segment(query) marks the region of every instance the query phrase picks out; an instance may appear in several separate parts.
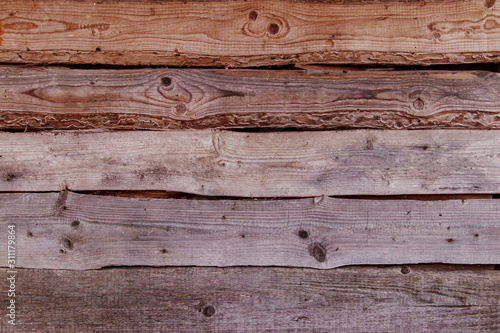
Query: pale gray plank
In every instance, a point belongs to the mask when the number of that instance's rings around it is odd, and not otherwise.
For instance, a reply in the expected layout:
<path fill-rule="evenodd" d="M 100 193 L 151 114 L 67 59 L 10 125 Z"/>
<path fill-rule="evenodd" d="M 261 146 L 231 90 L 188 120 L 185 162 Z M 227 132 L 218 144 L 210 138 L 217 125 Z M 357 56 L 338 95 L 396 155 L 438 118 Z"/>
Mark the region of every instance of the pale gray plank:
<path fill-rule="evenodd" d="M 387 131 L 362 130 L 333 132 L 305 132 L 249 133 L 224 131 L 194 130 L 174 131 L 164 132 L 115 132 L 111 133 L 87 132 L 0 133 L 0 191 L 58 191 L 66 188 L 74 191 L 93 190 L 164 190 L 216 196 L 270 197 L 301 197 L 327 195 L 385 195 L 408 194 L 500 193 L 500 136 L 494 131 L 447 130 Z"/>
<path fill-rule="evenodd" d="M 324 269 L 347 265 L 422 263 L 486 264 L 500 264 L 500 200 L 460 200 L 438 201 L 386 200 L 362 200 L 326 198 L 282 200 L 219 200 L 145 199 L 105 197 L 67 193 L 66 197 L 54 193 L 38 194 L 0 194 L 0 239 L 7 239 L 7 225 L 15 224 L 17 229 L 17 266 L 27 268 L 83 270 L 112 266 L 278 266 L 311 267 Z M 0 248 L 0 265 L 6 267 L 6 248 Z"/>

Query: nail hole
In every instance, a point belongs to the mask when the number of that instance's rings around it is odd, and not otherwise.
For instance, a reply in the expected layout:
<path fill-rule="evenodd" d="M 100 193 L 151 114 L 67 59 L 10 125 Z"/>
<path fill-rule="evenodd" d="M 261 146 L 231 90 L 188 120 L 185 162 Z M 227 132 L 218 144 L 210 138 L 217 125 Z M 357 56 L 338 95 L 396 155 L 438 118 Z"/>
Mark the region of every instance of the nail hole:
<path fill-rule="evenodd" d="M 29 237 L 33 237 L 33 236 L 32 232 L 28 231 L 27 236 Z"/>
<path fill-rule="evenodd" d="M 202 312 L 205 317 L 210 317 L 214 315 L 215 313 L 215 308 L 211 305 L 209 305 L 205 307 Z"/>
<path fill-rule="evenodd" d="M 168 87 L 169 86 L 170 86 L 172 82 L 171 78 L 167 77 L 163 77 L 161 80 L 161 81 L 163 85 Z"/>
<path fill-rule="evenodd" d="M 163 249 L 159 252 L 163 253 L 167 253 L 167 250 L 165 249 Z"/>
<path fill-rule="evenodd" d="M 478 238 L 479 236 L 479 234 L 475 234 L 474 237 Z"/>
<path fill-rule="evenodd" d="M 405 274 L 409 274 L 411 270 L 409 266 L 402 266 L 401 271 L 401 273 L 407 275 Z"/>
<path fill-rule="evenodd" d="M 280 29 L 279 25 L 275 23 L 271 23 L 268 28 L 268 30 L 272 35 L 276 35 L 279 31 Z"/>
<path fill-rule="evenodd" d="M 448 241 L 446 242 L 450 243 L 454 242 L 454 239 L 450 238 L 446 240 Z"/>
<path fill-rule="evenodd" d="M 74 220 L 71 224 L 71 227 L 76 228 L 80 225 L 80 222 L 75 220 L 75 222 Z"/>
<path fill-rule="evenodd" d="M 251 11 L 249 14 L 249 19 L 253 21 L 255 21 L 258 17 L 258 13 L 255 11 Z"/>
<path fill-rule="evenodd" d="M 102 51 L 101 50 L 101 48 L 97 47 L 96 50 L 98 52 Z"/>
<path fill-rule="evenodd" d="M 305 230 L 299 230 L 298 234 L 300 238 L 304 239 L 308 238 L 309 235 L 307 231 Z"/>

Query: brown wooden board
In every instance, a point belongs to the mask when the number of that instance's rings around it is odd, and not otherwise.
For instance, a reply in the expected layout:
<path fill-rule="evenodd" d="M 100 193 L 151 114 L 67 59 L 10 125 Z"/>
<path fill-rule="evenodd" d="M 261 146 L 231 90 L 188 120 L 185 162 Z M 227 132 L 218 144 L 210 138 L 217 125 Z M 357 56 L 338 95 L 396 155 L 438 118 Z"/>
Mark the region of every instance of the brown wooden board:
<path fill-rule="evenodd" d="M 83 270 L 114 266 L 281 266 L 331 268 L 347 265 L 399 264 L 411 263 L 500 264 L 500 199 L 429 201 L 395 200 L 391 201 L 323 198 L 280 200 L 219 200 L 147 199 L 93 196 L 71 193 L 0 194 L 0 239 L 7 239 L 8 225 L 16 225 L 17 243 L 17 266 L 26 268 Z M 0 266 L 7 267 L 7 247 L 0 248 Z"/>
<path fill-rule="evenodd" d="M 372 128 L 385 129 L 410 129 L 463 128 L 492 129 L 500 127 L 500 74 L 483 71 L 407 71 L 297 70 L 215 70 L 180 69 L 89 70 L 51 68 L 27 68 L 2 66 L 0 73 L 0 129 L 30 130 L 51 129 L 90 129 L 94 128 L 117 129 L 254 128 L 260 127 L 314 129 Z"/>
<path fill-rule="evenodd" d="M 16 332 L 190 332 L 446 332 L 498 332 L 500 328 L 500 275 L 498 271 L 468 268 L 464 270 L 435 267 L 428 269 L 417 265 L 413 267 L 362 268 L 355 267 L 324 271 L 305 269 L 265 268 L 235 268 L 227 269 L 207 268 L 129 269 L 125 268 L 94 271 L 69 271 L 20 269 L 17 275 L 17 321 Z M 1 292 L 0 303 L 7 304 L 7 293 Z M 8 332 L 6 321 L 2 320 L 0 330 Z M 0 315 L 5 319 L 6 307 L 1 306 Z M 0 275 L 5 276 L 7 272 L 3 268 Z"/>
<path fill-rule="evenodd" d="M 413 1 L 380 0 L 300 1 L 285 0 L 213 1 L 164 1 L 142 0 L 115 1 L 39 0 L 1 0 L 0 5 L 0 63 L 50 63 L 143 65 L 158 64 L 182 66 L 260 66 L 302 63 L 399 64 L 446 64 L 500 62 L 500 7 L 495 1 L 485 0 L 456 1 L 451 0 Z"/>
<path fill-rule="evenodd" d="M 29 133 L 0 133 L 0 191 L 58 191 L 66 189 L 77 191 L 110 190 L 162 190 L 212 196 L 266 197 L 306 197 L 328 195 L 461 194 L 494 194 L 500 192 L 500 137 L 496 131 L 446 130 L 385 131 L 363 130 L 332 132 L 299 132 L 253 133 L 201 130 L 173 130 L 160 132 L 145 131 L 125 132 L 87 132 L 72 131 Z"/>

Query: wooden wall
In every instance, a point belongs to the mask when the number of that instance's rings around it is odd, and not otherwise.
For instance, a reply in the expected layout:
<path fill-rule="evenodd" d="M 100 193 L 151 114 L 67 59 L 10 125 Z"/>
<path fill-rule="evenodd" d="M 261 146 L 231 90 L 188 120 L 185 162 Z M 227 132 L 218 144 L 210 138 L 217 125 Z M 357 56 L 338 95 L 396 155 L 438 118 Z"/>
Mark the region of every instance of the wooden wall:
<path fill-rule="evenodd" d="M 256 0 L 160 1 L 156 0 L 0 0 L 0 270 L 4 276 L 0 296 L 0 332 L 500 332 L 500 85 L 500 5 L 493 0 L 334 0 L 330 1 Z M 16 326 L 9 324 L 8 276 L 15 270 Z M 15 264 L 10 268 L 8 241 L 12 224 L 15 233 Z"/>

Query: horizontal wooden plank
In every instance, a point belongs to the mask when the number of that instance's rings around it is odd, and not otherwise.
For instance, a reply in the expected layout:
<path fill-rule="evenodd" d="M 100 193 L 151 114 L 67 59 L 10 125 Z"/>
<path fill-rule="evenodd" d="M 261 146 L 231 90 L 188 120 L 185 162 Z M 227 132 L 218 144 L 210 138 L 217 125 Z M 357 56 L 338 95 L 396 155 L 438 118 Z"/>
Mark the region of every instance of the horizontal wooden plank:
<path fill-rule="evenodd" d="M 0 129 L 83 129 L 96 128 L 119 129 L 151 129 L 291 127 L 305 129 L 370 128 L 390 129 L 447 128 L 500 128 L 500 74 L 480 71 L 404 71 L 376 72 L 372 71 L 290 70 L 281 71 L 255 70 L 140 69 L 130 70 L 87 70 L 52 68 L 25 68 L 0 66 L 0 89 L 4 98 L 0 100 Z"/>
<path fill-rule="evenodd" d="M 27 268 L 83 270 L 114 266 L 278 266 L 309 267 L 325 269 L 348 265 L 423 263 L 487 264 L 500 264 L 500 224 L 500 200 L 471 200 L 425 201 L 398 200 L 388 201 L 321 198 L 282 200 L 223 200 L 143 199 L 93 196 L 70 193 L 20 194 L 0 194 L 0 237 L 7 239 L 8 225 L 17 225 L 17 266 Z M 7 248 L 0 248 L 0 266 L 7 267 Z"/>
<path fill-rule="evenodd" d="M 500 275 L 498 271 L 421 269 L 416 267 L 363 268 L 355 267 L 327 271 L 277 268 L 230 268 L 111 269 L 96 271 L 19 270 L 16 279 L 16 299 L 17 331 L 81 332 L 136 332 L 139 326 L 142 331 L 157 332 L 374 332 L 498 332 L 500 328 Z M 0 313 L 3 319 L 0 328 L 7 333 L 6 306 L 1 306 Z M 7 292 L 0 294 L 0 303 L 7 304 Z M 6 276 L 6 269 L 1 269 L 2 276 Z"/>
<path fill-rule="evenodd" d="M 38 0 L 1 0 L 0 5 L 0 62 L 23 63 L 48 63 L 146 65 L 155 64 L 201 66 L 256 66 L 301 63 L 402 64 L 406 65 L 498 62 L 500 58 L 500 6 L 493 1 L 476 0 L 390 1 L 377 0 L 365 1 L 354 0 L 330 1 L 253 0 L 243 1 L 167 1 L 141 0 L 118 1 Z"/>
<path fill-rule="evenodd" d="M 365 130 L 333 132 L 299 132 L 257 133 L 199 130 L 173 130 L 165 132 L 80 132 L 76 131 L 25 133 L 0 133 L 0 191 L 58 191 L 66 189 L 75 191 L 110 190 L 161 190 L 213 196 L 269 197 L 303 197 L 327 195 L 367 195 L 491 193 L 500 193 L 500 136 L 494 131 L 445 130 L 387 131 Z"/>

